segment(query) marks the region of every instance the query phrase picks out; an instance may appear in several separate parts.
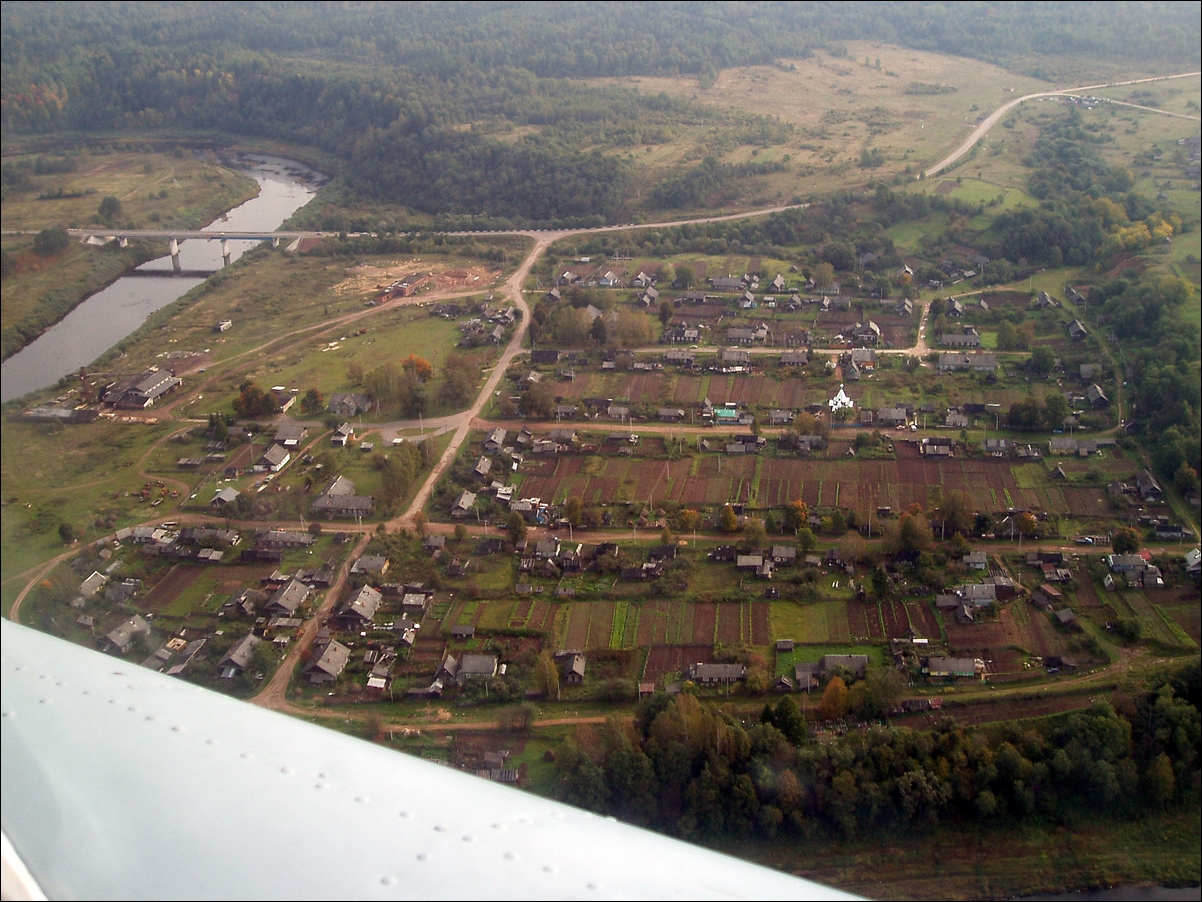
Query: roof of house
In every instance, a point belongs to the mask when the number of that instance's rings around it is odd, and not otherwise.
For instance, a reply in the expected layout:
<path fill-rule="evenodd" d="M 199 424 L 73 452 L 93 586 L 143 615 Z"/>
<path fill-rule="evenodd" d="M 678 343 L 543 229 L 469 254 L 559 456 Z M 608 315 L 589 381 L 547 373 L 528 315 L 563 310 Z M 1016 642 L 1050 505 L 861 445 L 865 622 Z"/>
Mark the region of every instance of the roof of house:
<path fill-rule="evenodd" d="M 305 584 L 295 579 L 291 579 L 286 585 L 277 590 L 268 603 L 267 607 L 283 609 L 289 614 L 295 613 L 302 603 L 308 598 L 310 591 Z"/>
<path fill-rule="evenodd" d="M 497 671 L 497 657 L 493 655 L 465 654 L 459 665 L 458 676 L 494 676 Z"/>
<path fill-rule="evenodd" d="M 351 650 L 337 641 L 331 640 L 320 653 L 310 660 L 304 669 L 304 673 L 320 672 L 335 678 L 342 672 L 349 660 Z"/>
<path fill-rule="evenodd" d="M 340 616 L 346 617 L 352 616 L 371 623 L 383 597 L 379 591 L 370 586 L 363 586 L 354 592 L 348 599 L 340 612 Z"/>
<path fill-rule="evenodd" d="M 250 664 L 255 647 L 264 640 L 252 633 L 248 634 L 232 646 L 220 660 L 217 666 L 222 667 L 230 665 L 244 671 Z"/>

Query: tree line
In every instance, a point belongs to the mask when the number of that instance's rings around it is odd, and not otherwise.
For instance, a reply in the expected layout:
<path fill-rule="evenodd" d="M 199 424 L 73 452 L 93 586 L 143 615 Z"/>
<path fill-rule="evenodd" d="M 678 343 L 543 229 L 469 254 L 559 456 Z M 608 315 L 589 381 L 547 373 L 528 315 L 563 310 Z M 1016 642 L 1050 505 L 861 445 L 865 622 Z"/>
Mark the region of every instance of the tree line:
<path fill-rule="evenodd" d="M 792 696 L 765 707 L 757 723 L 746 724 L 685 692 L 674 698 L 661 694 L 641 702 L 633 725 L 615 718 L 600 730 L 582 729 L 557 762 L 559 797 L 570 803 L 687 838 L 765 836 L 886 835 L 891 831 L 920 829 L 942 823 L 1055 823 L 1084 814 L 1107 813 L 1130 817 L 1175 806 L 1197 806 L 1200 790 L 1198 755 L 1202 726 L 1199 710 L 1199 672 L 1196 659 L 1133 695 L 1120 691 L 1087 709 L 1051 720 L 966 729 L 947 718 L 932 731 L 882 726 L 816 740 Z M 811 716 L 833 716 L 848 703 L 828 705 L 825 696 Z"/>

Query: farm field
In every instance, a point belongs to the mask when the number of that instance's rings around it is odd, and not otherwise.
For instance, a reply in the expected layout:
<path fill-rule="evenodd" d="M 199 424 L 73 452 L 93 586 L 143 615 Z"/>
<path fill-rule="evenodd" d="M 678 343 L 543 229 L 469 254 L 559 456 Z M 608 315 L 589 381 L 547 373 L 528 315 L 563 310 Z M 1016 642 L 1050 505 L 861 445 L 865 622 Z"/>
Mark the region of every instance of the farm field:
<path fill-rule="evenodd" d="M 923 460 L 907 442 L 897 442 L 897 460 L 859 460 L 833 457 L 838 444 L 833 441 L 829 459 L 804 459 L 764 455 L 731 457 L 723 455 L 691 453 L 677 460 L 649 460 L 645 458 L 569 455 L 526 458 L 515 481 L 522 496 L 559 500 L 578 496 L 588 504 L 646 501 L 703 507 L 742 502 L 754 509 L 780 508 L 798 498 L 814 508 L 854 510 L 863 520 L 883 506 L 902 511 L 916 503 L 930 511 L 945 494 L 956 491 L 967 492 L 977 510 L 996 512 L 1018 507 L 1055 513 L 1105 517 L 1111 512 L 1103 490 L 1057 484 L 1047 477 L 1045 484 L 1021 488 L 1016 473 L 1019 465 L 992 458 L 954 458 L 949 461 Z"/>

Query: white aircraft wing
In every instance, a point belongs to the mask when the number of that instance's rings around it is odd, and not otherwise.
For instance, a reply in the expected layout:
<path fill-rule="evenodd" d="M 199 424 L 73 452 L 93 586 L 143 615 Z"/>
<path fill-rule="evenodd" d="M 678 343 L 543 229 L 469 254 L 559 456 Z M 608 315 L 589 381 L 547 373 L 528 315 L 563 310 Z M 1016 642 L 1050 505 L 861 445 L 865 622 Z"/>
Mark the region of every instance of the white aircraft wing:
<path fill-rule="evenodd" d="M 507 899 L 576 898 L 689 899 L 847 899 L 846 894 L 289 718 L 4 621 L 0 630 L 0 746 L 3 786 L 0 809 L 4 838 L 4 898 L 179 899 Z"/>

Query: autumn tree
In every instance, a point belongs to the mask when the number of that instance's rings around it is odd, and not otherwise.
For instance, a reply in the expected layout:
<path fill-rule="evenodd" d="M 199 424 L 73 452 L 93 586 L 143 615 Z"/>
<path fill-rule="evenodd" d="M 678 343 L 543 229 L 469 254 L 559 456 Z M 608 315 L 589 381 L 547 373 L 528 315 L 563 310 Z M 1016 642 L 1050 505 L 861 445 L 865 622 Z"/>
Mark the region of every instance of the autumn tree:
<path fill-rule="evenodd" d="M 696 529 L 700 522 L 700 514 L 696 510 L 685 508 L 677 512 L 676 517 L 677 527 L 682 531 L 688 532 Z"/>
<path fill-rule="evenodd" d="M 738 518 L 730 504 L 723 507 L 719 520 L 719 525 L 723 532 L 730 533 L 737 532 L 739 525 Z"/>
<path fill-rule="evenodd" d="M 558 667 L 555 662 L 550 650 L 544 650 L 539 656 L 535 665 L 534 672 L 535 684 L 539 691 L 549 698 L 560 699 L 560 676 Z"/>
<path fill-rule="evenodd" d="M 428 381 L 433 375 L 433 368 L 429 361 L 416 355 L 411 353 L 402 363 L 402 368 L 404 372 L 412 374 L 419 382 L 424 383 Z"/>
<path fill-rule="evenodd" d="M 817 718 L 821 720 L 833 720 L 843 717 L 848 709 L 848 689 L 843 679 L 836 675 L 829 682 L 815 711 Z"/>
<path fill-rule="evenodd" d="M 807 525 L 809 514 L 809 509 L 807 503 L 801 500 L 797 500 L 789 503 L 786 507 L 784 522 L 785 528 L 796 533 L 798 530 Z"/>
<path fill-rule="evenodd" d="M 1017 522 L 1018 528 L 1023 537 L 1030 538 L 1035 536 L 1038 531 L 1038 521 L 1034 514 L 1030 512 L 1024 512 L 1018 515 Z"/>

